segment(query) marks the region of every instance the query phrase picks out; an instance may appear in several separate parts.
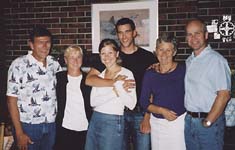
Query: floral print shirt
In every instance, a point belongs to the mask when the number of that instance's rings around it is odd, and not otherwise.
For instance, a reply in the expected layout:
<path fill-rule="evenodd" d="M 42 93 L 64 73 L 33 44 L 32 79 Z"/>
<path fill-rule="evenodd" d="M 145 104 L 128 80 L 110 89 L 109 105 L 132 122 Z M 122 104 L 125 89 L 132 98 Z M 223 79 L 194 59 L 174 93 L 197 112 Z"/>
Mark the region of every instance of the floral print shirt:
<path fill-rule="evenodd" d="M 46 60 L 47 64 L 45 68 L 42 63 L 38 61 L 30 54 L 19 57 L 13 61 L 8 71 L 7 90 L 7 95 L 10 96 L 17 97 L 17 103 L 20 115 L 20 121 L 26 123 L 34 124 L 47 123 L 51 123 L 55 121 L 57 110 L 56 89 L 55 91 L 56 81 L 56 76 L 55 76 L 58 71 L 61 71 L 61 67 L 58 62 L 54 60 L 52 56 L 48 56 Z"/>

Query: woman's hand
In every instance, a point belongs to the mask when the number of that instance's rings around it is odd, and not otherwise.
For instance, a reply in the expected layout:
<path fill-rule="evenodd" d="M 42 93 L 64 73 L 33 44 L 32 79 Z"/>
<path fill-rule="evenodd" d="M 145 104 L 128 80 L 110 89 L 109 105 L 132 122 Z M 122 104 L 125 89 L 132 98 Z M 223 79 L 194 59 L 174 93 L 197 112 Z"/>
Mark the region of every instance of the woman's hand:
<path fill-rule="evenodd" d="M 150 122 L 150 114 L 149 113 L 145 113 L 144 117 L 141 122 L 140 125 L 140 131 L 145 134 L 146 134 L 150 133 L 151 129 Z"/>
<path fill-rule="evenodd" d="M 164 117 L 166 119 L 169 121 L 173 121 L 173 120 L 177 119 L 177 113 L 176 113 L 173 111 L 166 108 L 161 107 L 160 110 L 161 108 L 161 113 Z"/>

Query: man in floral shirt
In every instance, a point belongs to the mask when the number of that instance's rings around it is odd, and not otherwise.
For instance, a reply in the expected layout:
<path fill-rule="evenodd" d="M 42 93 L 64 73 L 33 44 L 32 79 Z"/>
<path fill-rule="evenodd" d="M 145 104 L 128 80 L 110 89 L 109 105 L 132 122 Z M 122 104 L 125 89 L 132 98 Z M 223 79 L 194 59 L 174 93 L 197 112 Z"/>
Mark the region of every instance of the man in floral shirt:
<path fill-rule="evenodd" d="M 16 143 L 19 150 L 33 150 L 37 149 L 44 150 L 51 150 L 54 144 L 55 132 L 55 119 L 57 110 L 56 94 L 55 87 L 56 83 L 56 79 L 55 74 L 62 69 L 61 68 L 58 62 L 48 55 L 50 51 L 52 43 L 52 36 L 50 32 L 45 28 L 41 27 L 35 27 L 30 34 L 30 38 L 29 45 L 32 50 L 32 54 L 25 55 L 20 57 L 13 61 L 10 67 L 8 72 L 7 89 L 7 98 L 8 106 L 15 130 L 14 134 Z"/>

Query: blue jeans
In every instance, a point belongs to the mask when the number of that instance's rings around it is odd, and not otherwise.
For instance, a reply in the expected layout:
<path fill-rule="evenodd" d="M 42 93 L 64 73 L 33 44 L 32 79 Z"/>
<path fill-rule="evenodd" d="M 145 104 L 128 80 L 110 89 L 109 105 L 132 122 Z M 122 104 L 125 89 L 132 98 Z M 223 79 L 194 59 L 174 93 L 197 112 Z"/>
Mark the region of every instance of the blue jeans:
<path fill-rule="evenodd" d="M 225 119 L 224 115 L 221 115 L 212 125 L 212 126 L 207 128 L 202 125 L 202 120 L 205 118 L 192 118 L 191 115 L 187 114 L 185 118 L 185 135 L 186 149 L 189 150 L 223 150 L 224 138 Z"/>
<path fill-rule="evenodd" d="M 129 112 L 125 112 L 124 114 L 125 126 L 123 148 L 123 150 L 128 150 L 130 149 L 130 145 L 128 144 L 132 143 L 134 148 L 134 150 L 150 150 L 151 145 L 150 142 L 150 134 L 144 134 L 140 132 L 140 125 L 143 118 L 143 113 Z"/>
<path fill-rule="evenodd" d="M 90 121 L 86 139 L 85 150 L 123 150 L 122 146 L 124 130 L 124 117 L 119 115 L 114 115 L 106 114 L 94 111 L 92 115 L 92 117 Z"/>
<path fill-rule="evenodd" d="M 52 150 L 54 145 L 55 139 L 55 123 L 48 123 L 36 124 L 32 124 L 22 123 L 22 126 L 24 133 L 28 135 L 34 143 L 28 145 L 28 150 Z"/>

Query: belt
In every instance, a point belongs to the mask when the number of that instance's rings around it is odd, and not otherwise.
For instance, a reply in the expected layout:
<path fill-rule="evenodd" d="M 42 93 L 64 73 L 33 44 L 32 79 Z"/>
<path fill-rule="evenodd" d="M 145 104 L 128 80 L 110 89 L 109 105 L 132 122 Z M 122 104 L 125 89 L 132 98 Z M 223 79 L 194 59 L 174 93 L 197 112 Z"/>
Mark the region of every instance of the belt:
<path fill-rule="evenodd" d="M 133 110 L 128 109 L 130 108 L 125 107 L 124 110 L 126 112 L 134 113 L 138 113 L 143 112 L 142 108 L 140 106 L 136 106 Z"/>
<path fill-rule="evenodd" d="M 206 118 L 208 114 L 209 113 L 201 112 L 193 112 L 187 111 L 187 114 L 191 115 L 191 117 L 196 118 Z"/>

